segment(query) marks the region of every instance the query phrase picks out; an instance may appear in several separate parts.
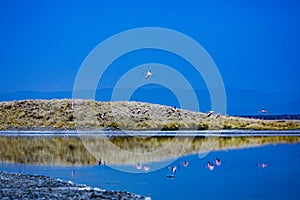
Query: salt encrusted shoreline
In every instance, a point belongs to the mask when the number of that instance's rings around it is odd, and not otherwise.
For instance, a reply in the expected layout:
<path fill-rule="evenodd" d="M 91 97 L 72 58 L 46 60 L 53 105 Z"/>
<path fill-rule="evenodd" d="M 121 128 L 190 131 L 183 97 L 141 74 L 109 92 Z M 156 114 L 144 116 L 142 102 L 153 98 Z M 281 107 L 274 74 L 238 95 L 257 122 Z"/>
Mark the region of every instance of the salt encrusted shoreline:
<path fill-rule="evenodd" d="M 127 192 L 121 191 L 109 191 L 96 188 L 92 188 L 88 186 L 84 185 L 77 184 L 70 182 L 65 182 L 58 179 L 51 178 L 46 176 L 36 175 L 31 175 L 15 173 L 7 172 L 0 171 L 0 199 L 4 200 L 7 199 L 80 199 L 84 200 L 95 199 L 116 199 L 129 200 L 141 199 L 150 200 L 150 197 L 145 197 Z"/>

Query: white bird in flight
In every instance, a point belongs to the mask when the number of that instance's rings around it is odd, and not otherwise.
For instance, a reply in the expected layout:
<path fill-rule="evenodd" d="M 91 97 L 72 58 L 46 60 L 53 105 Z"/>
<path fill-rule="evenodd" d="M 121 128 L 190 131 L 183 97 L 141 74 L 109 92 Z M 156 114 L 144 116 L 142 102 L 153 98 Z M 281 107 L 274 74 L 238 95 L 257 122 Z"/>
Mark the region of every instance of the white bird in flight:
<path fill-rule="evenodd" d="M 146 74 L 145 79 L 148 79 L 151 75 L 152 77 L 152 73 L 151 70 L 148 70 Z"/>

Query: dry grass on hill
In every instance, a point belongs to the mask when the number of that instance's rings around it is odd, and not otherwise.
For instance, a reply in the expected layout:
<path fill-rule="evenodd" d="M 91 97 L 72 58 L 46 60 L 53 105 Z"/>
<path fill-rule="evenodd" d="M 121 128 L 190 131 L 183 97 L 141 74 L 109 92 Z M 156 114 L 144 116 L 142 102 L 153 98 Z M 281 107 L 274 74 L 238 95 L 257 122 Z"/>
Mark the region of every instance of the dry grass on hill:
<path fill-rule="evenodd" d="M 300 129 L 300 123 L 293 121 L 283 121 L 285 122 L 252 119 L 236 117 L 231 117 L 214 114 L 208 117 L 206 113 L 194 112 L 155 104 L 136 102 L 98 102 L 90 100 L 78 100 L 65 99 L 61 100 L 28 100 L 8 102 L 0 102 L 0 130 L 17 130 L 36 129 L 47 130 L 58 129 L 62 130 L 77 129 L 85 130 L 94 129 L 112 129 L 135 130 L 190 130 L 243 129 L 266 130 L 275 130 Z"/>

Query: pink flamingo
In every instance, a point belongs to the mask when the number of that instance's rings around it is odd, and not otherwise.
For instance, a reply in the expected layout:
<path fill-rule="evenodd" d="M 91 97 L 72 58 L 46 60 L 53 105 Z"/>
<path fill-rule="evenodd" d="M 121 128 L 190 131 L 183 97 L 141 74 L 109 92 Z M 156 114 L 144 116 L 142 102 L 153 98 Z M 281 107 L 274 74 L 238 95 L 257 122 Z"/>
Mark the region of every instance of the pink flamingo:
<path fill-rule="evenodd" d="M 146 166 L 143 167 L 145 171 L 149 171 L 150 169 L 150 167 Z"/>
<path fill-rule="evenodd" d="M 209 162 L 208 161 L 207 168 L 212 171 L 212 169 L 213 171 L 215 166 L 213 165 Z"/>
<path fill-rule="evenodd" d="M 267 166 L 267 164 L 266 163 L 262 163 L 257 165 L 259 166 L 257 167 L 266 168 Z"/>
<path fill-rule="evenodd" d="M 214 114 L 214 111 L 209 111 L 207 115 L 207 117 L 209 117 Z"/>
<path fill-rule="evenodd" d="M 141 170 L 142 169 L 142 165 L 139 163 L 136 164 L 136 169 Z"/>
<path fill-rule="evenodd" d="M 186 167 L 190 164 L 189 163 L 188 161 L 184 161 L 183 163 L 182 161 L 182 165 L 185 167 Z"/>
<path fill-rule="evenodd" d="M 220 166 L 221 164 L 221 160 L 218 158 L 216 158 L 215 164 L 217 165 L 215 166 Z"/>

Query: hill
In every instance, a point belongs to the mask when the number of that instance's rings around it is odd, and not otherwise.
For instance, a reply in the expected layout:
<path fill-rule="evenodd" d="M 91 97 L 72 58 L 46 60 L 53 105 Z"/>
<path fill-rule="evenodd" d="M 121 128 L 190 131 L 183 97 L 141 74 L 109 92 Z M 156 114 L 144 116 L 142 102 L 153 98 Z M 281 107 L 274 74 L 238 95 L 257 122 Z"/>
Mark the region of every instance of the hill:
<path fill-rule="evenodd" d="M 209 115 L 205 113 L 188 111 L 189 110 L 176 109 L 172 107 L 140 102 L 99 102 L 91 100 L 80 100 L 63 99 L 59 100 L 28 100 L 5 102 L 0 102 L 0 130 L 84 130 L 107 129 L 138 130 L 202 130 L 237 129 L 274 130 L 299 129 L 300 123 L 296 121 L 274 120 L 264 120 L 225 116 L 216 113 Z"/>

